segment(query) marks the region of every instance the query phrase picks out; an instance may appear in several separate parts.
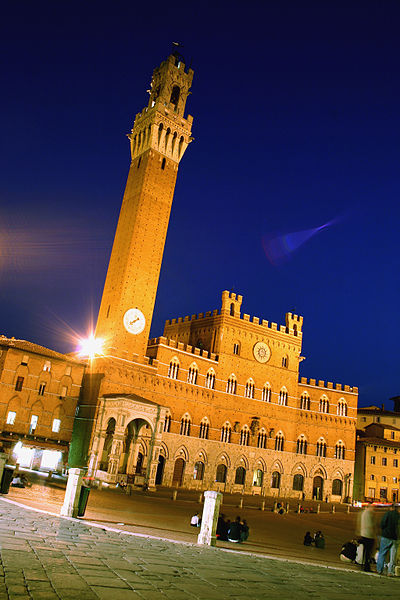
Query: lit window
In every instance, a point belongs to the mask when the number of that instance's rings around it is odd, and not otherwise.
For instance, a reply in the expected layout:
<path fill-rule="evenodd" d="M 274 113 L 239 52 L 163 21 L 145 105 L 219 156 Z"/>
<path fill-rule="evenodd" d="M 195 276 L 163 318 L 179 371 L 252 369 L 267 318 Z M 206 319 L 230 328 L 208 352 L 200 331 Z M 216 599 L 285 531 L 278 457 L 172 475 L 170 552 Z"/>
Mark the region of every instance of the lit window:
<path fill-rule="evenodd" d="M 188 374 L 187 382 L 192 384 L 196 384 L 198 375 L 198 369 L 196 364 L 194 363 L 189 367 Z"/>
<path fill-rule="evenodd" d="M 169 378 L 173 379 L 177 379 L 179 370 L 179 363 L 177 359 L 175 358 L 173 359 L 172 359 L 169 365 L 168 376 Z"/>
<path fill-rule="evenodd" d="M 340 441 L 336 444 L 335 449 L 335 458 L 338 459 L 345 459 L 345 447 L 343 443 L 343 442 Z"/>
<path fill-rule="evenodd" d="M 239 444 L 241 445 L 248 446 L 249 442 L 249 431 L 246 425 L 241 431 L 240 436 Z"/>
<path fill-rule="evenodd" d="M 43 368 L 43 371 L 47 371 L 50 372 L 51 370 L 51 362 L 49 361 L 45 361 Z"/>
<path fill-rule="evenodd" d="M 393 466 L 397 468 L 398 466 L 398 459 L 393 459 Z"/>
<path fill-rule="evenodd" d="M 289 357 L 285 356 L 283 357 L 282 358 L 282 367 L 287 368 L 288 366 L 288 358 Z"/>
<path fill-rule="evenodd" d="M 280 392 L 279 391 L 278 404 L 282 406 L 287 406 L 288 394 L 288 393 L 286 390 L 286 388 L 282 388 Z"/>
<path fill-rule="evenodd" d="M 7 424 L 12 425 L 14 424 L 16 416 L 16 412 L 12 411 L 9 411 L 7 417 Z"/>
<path fill-rule="evenodd" d="M 235 343 L 233 347 L 233 354 L 238 355 L 239 355 L 239 352 L 240 348 L 238 343 Z"/>
<path fill-rule="evenodd" d="M 304 392 L 301 397 L 300 400 L 300 409 L 305 410 L 310 410 L 310 398 L 306 391 Z"/>
<path fill-rule="evenodd" d="M 31 418 L 29 432 L 31 434 L 34 432 L 37 426 L 38 420 L 38 416 L 36 415 L 32 415 Z"/>
<path fill-rule="evenodd" d="M 199 434 L 199 438 L 206 439 L 208 439 L 209 429 L 209 424 L 207 419 L 205 417 L 200 424 Z"/>
<path fill-rule="evenodd" d="M 229 443 L 231 439 L 231 428 L 229 424 L 225 424 L 221 429 L 221 442 L 224 442 Z"/>
<path fill-rule="evenodd" d="M 267 435 L 265 432 L 265 430 L 261 430 L 258 434 L 257 445 L 258 448 L 263 448 L 264 450 L 267 446 Z"/>
<path fill-rule="evenodd" d="M 236 394 L 237 381 L 236 380 L 235 375 L 232 374 L 228 380 L 227 383 L 226 392 L 230 394 Z"/>
<path fill-rule="evenodd" d="M 282 433 L 280 432 L 276 435 L 275 440 L 275 450 L 278 451 L 283 451 L 284 445 L 284 437 Z"/>
<path fill-rule="evenodd" d="M 204 462 L 200 461 L 199 461 L 195 463 L 194 467 L 194 471 L 193 478 L 196 480 L 202 480 L 204 475 L 204 466 L 205 468 Z"/>
<path fill-rule="evenodd" d="M 164 423 L 164 432 L 168 432 L 170 431 L 171 421 L 171 415 L 166 415 Z"/>
<path fill-rule="evenodd" d="M 325 413 L 329 413 L 329 402 L 327 397 L 325 396 L 324 396 L 320 399 L 319 406 L 319 412 Z"/>
<path fill-rule="evenodd" d="M 304 436 L 302 435 L 297 439 L 296 448 L 296 452 L 299 454 L 307 454 L 307 442 Z"/>
<path fill-rule="evenodd" d="M 215 373 L 213 369 L 210 369 L 207 373 L 205 381 L 205 387 L 209 389 L 214 389 L 215 385 Z"/>
<path fill-rule="evenodd" d="M 387 466 L 387 459 L 388 458 L 384 457 L 382 459 L 382 466 Z"/>
<path fill-rule="evenodd" d="M 52 430 L 54 432 L 59 432 L 60 430 L 61 420 L 59 419 L 53 419 Z"/>
<path fill-rule="evenodd" d="M 191 422 L 190 417 L 185 415 L 181 420 L 180 431 L 180 435 L 184 435 L 189 436 L 190 434 Z"/>
<path fill-rule="evenodd" d="M 255 385 L 253 380 L 251 379 L 247 381 L 245 387 L 245 391 L 244 396 L 247 398 L 254 398 L 254 393 Z"/>
<path fill-rule="evenodd" d="M 345 400 L 344 399 L 340 399 L 337 406 L 337 415 L 342 416 L 347 416 L 347 404 Z"/>
<path fill-rule="evenodd" d="M 325 440 L 322 438 L 320 438 L 316 445 L 316 455 L 320 457 L 326 457 L 326 452 L 327 446 Z"/>
<path fill-rule="evenodd" d="M 370 459 L 370 463 L 372 464 L 376 464 L 376 458 L 375 456 L 371 456 Z"/>
<path fill-rule="evenodd" d="M 262 393 L 262 400 L 268 402 L 272 401 L 271 400 L 271 388 L 269 384 L 267 383 L 266 383 L 263 388 Z"/>
<path fill-rule="evenodd" d="M 45 382 L 41 382 L 39 386 L 39 389 L 38 394 L 42 396 L 43 396 L 45 391 L 46 385 L 46 383 Z"/>

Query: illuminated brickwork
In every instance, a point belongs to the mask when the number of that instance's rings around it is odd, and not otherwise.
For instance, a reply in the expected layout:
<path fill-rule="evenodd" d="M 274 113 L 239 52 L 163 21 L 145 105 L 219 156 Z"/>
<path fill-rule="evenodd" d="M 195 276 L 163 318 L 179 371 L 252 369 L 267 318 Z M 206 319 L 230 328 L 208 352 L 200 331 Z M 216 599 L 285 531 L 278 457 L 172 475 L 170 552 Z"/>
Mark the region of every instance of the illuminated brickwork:
<path fill-rule="evenodd" d="M 191 117 L 183 119 L 183 111 L 193 75 L 176 55 L 171 57 L 154 72 L 148 107 L 138 115 L 130 138 L 132 162 L 101 304 L 96 335 L 107 339 L 105 356 L 93 360 L 85 378 L 83 400 L 79 410 L 80 422 L 94 423 L 91 431 L 77 433 L 76 439 L 81 441 L 81 465 L 89 457 L 89 474 L 109 482 L 125 481 L 152 486 L 159 484 L 200 489 L 217 489 L 262 494 L 340 500 L 352 494 L 357 402 L 358 388 L 299 378 L 303 318 L 288 312 L 282 326 L 242 313 L 242 297 L 224 290 L 220 309 L 167 322 L 162 337 L 147 342 L 179 159 L 190 140 Z M 131 308 L 140 310 L 147 320 L 143 331 L 130 333 L 123 325 L 124 313 Z M 133 330 L 141 316 L 135 313 L 131 322 Z"/>
<path fill-rule="evenodd" d="M 98 317 L 96 336 L 105 340 L 105 348 L 108 354 L 132 360 L 145 355 L 153 311 L 169 218 L 179 163 L 190 141 L 192 117 L 184 118 L 185 105 L 193 77 L 192 69 L 186 70 L 183 61 L 171 55 L 153 74 L 148 106 L 136 116 L 132 131 L 129 136 L 131 145 L 131 163 Z M 139 334 L 133 335 L 126 330 L 123 323 L 124 314 L 132 308 L 141 310 L 145 318 L 145 326 Z"/>

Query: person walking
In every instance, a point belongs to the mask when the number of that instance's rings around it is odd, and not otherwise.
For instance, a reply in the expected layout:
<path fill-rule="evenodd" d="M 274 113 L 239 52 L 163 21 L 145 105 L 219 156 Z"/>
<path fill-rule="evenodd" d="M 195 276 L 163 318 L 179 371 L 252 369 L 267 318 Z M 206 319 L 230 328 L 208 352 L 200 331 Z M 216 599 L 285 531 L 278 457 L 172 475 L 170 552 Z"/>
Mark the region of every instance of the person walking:
<path fill-rule="evenodd" d="M 359 530 L 360 538 L 359 543 L 363 545 L 364 550 L 362 564 L 363 570 L 367 572 L 371 571 L 370 562 L 375 539 L 375 525 L 374 508 L 372 504 L 368 504 L 362 512 L 360 518 Z"/>
<path fill-rule="evenodd" d="M 395 566 L 399 534 L 399 524 L 400 516 L 398 512 L 396 504 L 393 503 L 390 509 L 383 515 L 380 526 L 381 530 L 381 538 L 377 563 L 377 572 L 382 575 L 383 571 L 385 558 L 389 551 L 388 576 L 394 576 L 395 572 Z"/>

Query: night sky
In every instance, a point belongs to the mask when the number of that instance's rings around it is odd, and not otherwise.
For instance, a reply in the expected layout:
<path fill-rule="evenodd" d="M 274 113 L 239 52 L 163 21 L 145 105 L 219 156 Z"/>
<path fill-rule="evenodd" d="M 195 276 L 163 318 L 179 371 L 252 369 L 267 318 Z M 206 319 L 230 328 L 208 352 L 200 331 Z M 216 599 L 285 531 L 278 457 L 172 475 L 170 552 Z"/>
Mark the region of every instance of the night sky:
<path fill-rule="evenodd" d="M 85 335 L 97 313 L 130 159 L 127 135 L 137 114 L 147 103 L 152 70 L 170 54 L 172 41 L 182 42 L 185 60 L 196 72 L 186 111 L 194 116 L 194 139 L 180 164 L 151 334 L 161 336 L 165 319 L 219 308 L 221 292 L 227 288 L 243 295 L 242 311 L 283 325 L 286 310 L 305 316 L 301 375 L 360 387 L 360 405 L 379 404 L 400 393 L 397 335 L 399 328 L 399 117 L 400 2 L 334 1 L 311 2 L 117 2 L 10 1 L 3 4 L 0 23 L 1 67 L 0 122 L 0 333 L 33 341 L 66 352 L 75 349 L 74 335 Z"/>

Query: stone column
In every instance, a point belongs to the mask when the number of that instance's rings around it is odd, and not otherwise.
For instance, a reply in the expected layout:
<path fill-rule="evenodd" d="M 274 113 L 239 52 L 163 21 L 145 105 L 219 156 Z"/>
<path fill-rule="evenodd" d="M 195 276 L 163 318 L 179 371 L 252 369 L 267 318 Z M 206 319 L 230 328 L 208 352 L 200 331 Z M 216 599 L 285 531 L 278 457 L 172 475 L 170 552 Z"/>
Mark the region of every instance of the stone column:
<path fill-rule="evenodd" d="M 64 501 L 63 505 L 60 511 L 60 516 L 76 517 L 78 512 L 78 505 L 82 483 L 82 479 L 84 475 L 84 470 L 77 468 L 70 468 L 68 474 L 68 478 Z"/>
<path fill-rule="evenodd" d="M 220 492 L 212 491 L 206 491 L 204 494 L 204 504 L 200 532 L 198 536 L 198 544 L 202 544 L 214 546 L 216 545 L 216 530 L 220 506 L 222 499 L 222 495 Z"/>

